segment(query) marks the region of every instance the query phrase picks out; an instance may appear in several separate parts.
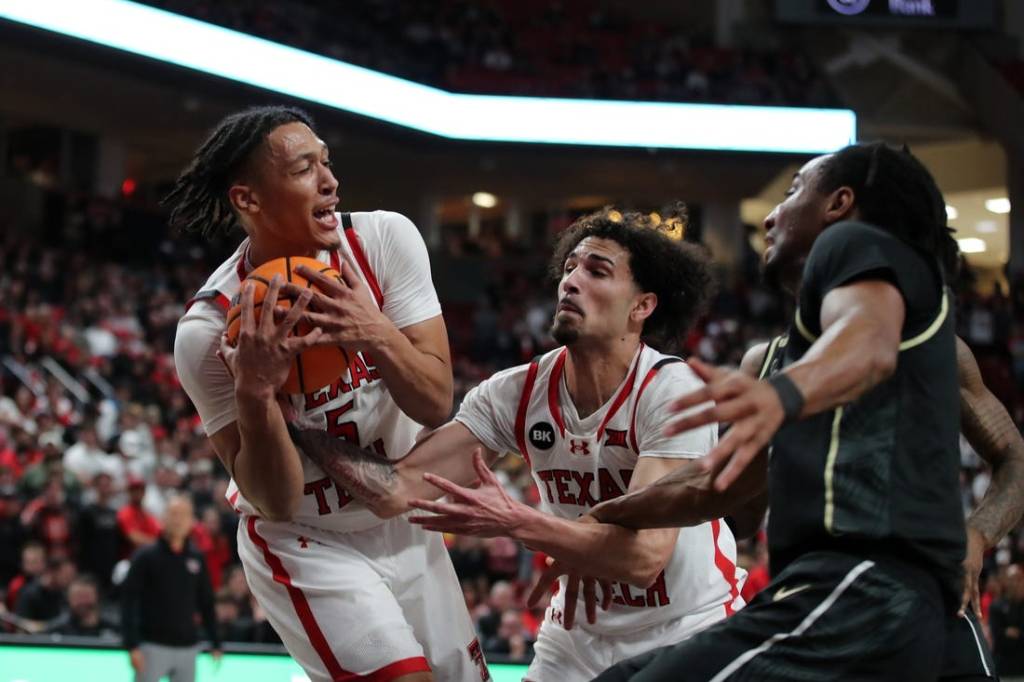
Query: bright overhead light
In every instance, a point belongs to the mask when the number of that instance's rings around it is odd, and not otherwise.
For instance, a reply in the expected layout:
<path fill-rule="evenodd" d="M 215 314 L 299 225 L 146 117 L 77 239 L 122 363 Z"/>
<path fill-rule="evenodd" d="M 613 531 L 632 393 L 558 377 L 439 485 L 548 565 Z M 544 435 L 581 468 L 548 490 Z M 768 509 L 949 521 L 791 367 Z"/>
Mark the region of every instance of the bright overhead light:
<path fill-rule="evenodd" d="M 961 252 L 966 253 L 978 253 L 986 251 L 986 244 L 984 240 L 977 238 L 962 238 L 957 240 Z"/>
<path fill-rule="evenodd" d="M 975 228 L 978 233 L 994 233 L 998 231 L 998 225 L 996 221 L 992 220 L 984 220 L 976 223 Z"/>
<path fill-rule="evenodd" d="M 985 200 L 985 207 L 988 211 L 999 214 L 1006 214 L 1010 212 L 1011 206 L 1009 199 L 1005 197 L 996 198 Z"/>
<path fill-rule="evenodd" d="M 947 217 L 947 220 L 955 220 L 958 218 L 959 214 L 958 210 L 954 206 L 946 204 L 945 208 Z"/>
<path fill-rule="evenodd" d="M 856 115 L 851 109 L 831 109 L 473 95 L 449 92 L 126 0 L 48 0 L 44 2 L 0 0 L 0 18 L 39 28 L 379 120 L 452 139 L 504 142 L 819 154 L 834 151 L 856 141 Z"/>
<path fill-rule="evenodd" d="M 497 198 L 495 195 L 488 192 L 477 192 L 472 195 L 472 203 L 481 208 L 492 208 L 497 205 Z"/>

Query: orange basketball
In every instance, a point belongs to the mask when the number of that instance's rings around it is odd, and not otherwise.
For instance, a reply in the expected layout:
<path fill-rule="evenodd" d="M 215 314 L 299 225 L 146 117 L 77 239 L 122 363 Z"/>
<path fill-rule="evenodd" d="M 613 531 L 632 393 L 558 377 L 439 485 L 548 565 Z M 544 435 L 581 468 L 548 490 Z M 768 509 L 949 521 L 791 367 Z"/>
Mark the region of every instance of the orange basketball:
<path fill-rule="evenodd" d="M 330 384 L 345 372 L 349 361 L 347 352 L 341 347 L 318 346 L 306 350 L 294 358 L 290 372 L 282 390 L 290 394 L 306 394 Z M 254 301 L 255 320 L 259 322 L 262 302 L 274 275 L 279 274 L 286 281 L 301 287 L 317 287 L 293 270 L 300 264 L 330 277 L 341 279 L 340 273 L 320 261 L 305 257 L 286 257 L 270 261 L 257 268 L 247 276 L 245 282 L 255 282 Z M 233 347 L 236 343 L 241 321 L 240 293 L 233 301 L 227 317 L 227 329 L 228 341 Z M 292 335 L 305 335 L 312 330 L 308 324 L 300 321 L 292 331 Z M 277 306 L 286 310 L 290 308 L 292 301 L 282 296 L 277 300 Z"/>

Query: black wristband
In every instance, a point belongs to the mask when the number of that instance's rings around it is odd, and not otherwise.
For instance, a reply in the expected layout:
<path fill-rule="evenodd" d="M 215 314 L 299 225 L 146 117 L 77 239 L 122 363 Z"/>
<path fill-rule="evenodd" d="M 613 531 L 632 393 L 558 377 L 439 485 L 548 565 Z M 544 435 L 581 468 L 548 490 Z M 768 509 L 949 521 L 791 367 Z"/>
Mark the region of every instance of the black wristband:
<path fill-rule="evenodd" d="M 791 421 L 799 418 L 803 410 L 805 399 L 799 389 L 791 379 L 784 373 L 780 372 L 772 376 L 768 379 L 768 383 L 773 387 L 778 395 L 784 411 L 786 421 Z"/>

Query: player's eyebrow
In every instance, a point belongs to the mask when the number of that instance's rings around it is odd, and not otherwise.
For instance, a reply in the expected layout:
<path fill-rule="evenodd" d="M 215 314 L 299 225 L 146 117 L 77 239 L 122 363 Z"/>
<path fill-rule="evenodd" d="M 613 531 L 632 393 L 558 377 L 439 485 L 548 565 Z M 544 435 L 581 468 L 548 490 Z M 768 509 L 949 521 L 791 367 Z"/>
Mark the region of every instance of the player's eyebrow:
<path fill-rule="evenodd" d="M 328 151 L 326 143 L 321 140 L 318 140 L 320 147 L 315 151 L 312 150 L 298 154 L 288 160 L 286 164 L 290 165 L 303 160 L 308 160 L 312 161 L 320 158 L 324 153 Z"/>
<path fill-rule="evenodd" d="M 597 260 L 605 262 L 614 268 L 615 264 L 615 261 L 608 257 L 592 253 L 590 253 L 585 256 L 585 259 L 593 260 Z"/>

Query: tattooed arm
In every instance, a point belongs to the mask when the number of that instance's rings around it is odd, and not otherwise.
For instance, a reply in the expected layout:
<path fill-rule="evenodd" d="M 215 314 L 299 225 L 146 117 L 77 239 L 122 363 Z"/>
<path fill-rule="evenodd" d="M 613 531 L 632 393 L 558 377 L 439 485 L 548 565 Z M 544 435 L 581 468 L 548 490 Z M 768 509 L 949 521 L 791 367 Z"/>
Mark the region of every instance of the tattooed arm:
<path fill-rule="evenodd" d="M 1019 522 L 1024 511 L 1024 440 L 1005 408 L 983 383 L 976 360 L 968 346 L 958 337 L 957 342 L 957 356 L 960 385 L 962 431 L 971 445 L 992 468 L 991 482 L 982 500 L 967 521 L 967 554 L 964 562 L 965 582 L 961 613 L 971 601 L 978 608 L 978 577 L 981 569 L 984 552 L 993 547 Z"/>
<path fill-rule="evenodd" d="M 306 430 L 290 427 L 292 438 L 302 451 L 323 469 L 327 476 L 381 518 L 391 518 L 409 510 L 408 501 L 412 499 L 437 499 L 443 492 L 422 479 L 425 472 L 433 473 L 463 485 L 470 485 L 477 480 L 472 458 L 473 451 L 480 449 L 488 462 L 493 462 L 497 455 L 488 449 L 460 422 L 451 422 L 433 432 L 417 443 L 407 455 L 399 460 L 390 460 L 319 430 Z"/>

